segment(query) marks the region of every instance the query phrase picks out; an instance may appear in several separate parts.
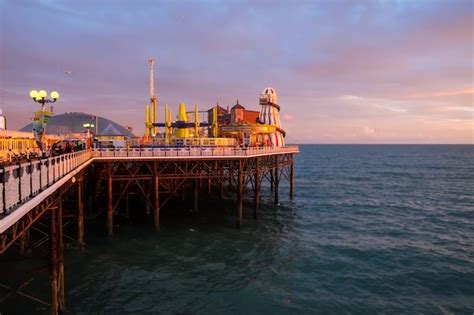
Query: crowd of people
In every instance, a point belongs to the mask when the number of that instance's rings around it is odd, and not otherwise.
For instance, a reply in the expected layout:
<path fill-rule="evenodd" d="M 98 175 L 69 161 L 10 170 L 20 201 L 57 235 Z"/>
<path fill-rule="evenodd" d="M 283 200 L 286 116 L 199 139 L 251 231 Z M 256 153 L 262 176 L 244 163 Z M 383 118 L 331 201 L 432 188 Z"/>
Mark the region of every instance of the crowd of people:
<path fill-rule="evenodd" d="M 36 159 L 43 158 L 52 157 L 61 155 L 80 151 L 86 149 L 86 142 L 79 140 L 64 140 L 47 147 L 44 153 L 40 153 L 39 149 L 31 150 L 28 147 L 25 151 L 17 152 L 13 152 L 10 148 L 4 155 L 0 160 L 0 164 L 4 166 L 14 164 L 21 163 Z"/>
<path fill-rule="evenodd" d="M 84 141 L 76 140 L 63 140 L 65 141 L 58 142 L 52 145 L 47 151 L 49 154 L 47 153 L 48 156 L 56 156 L 80 151 L 86 149 L 86 145 Z"/>

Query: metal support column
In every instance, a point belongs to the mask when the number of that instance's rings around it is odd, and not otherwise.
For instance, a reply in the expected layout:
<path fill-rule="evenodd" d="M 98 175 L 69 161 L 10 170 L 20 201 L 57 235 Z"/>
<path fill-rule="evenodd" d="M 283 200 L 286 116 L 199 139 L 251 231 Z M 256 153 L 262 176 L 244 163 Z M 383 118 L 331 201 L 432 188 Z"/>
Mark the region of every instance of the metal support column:
<path fill-rule="evenodd" d="M 273 192 L 274 190 L 274 170 L 272 167 L 269 172 L 270 172 L 270 191 Z"/>
<path fill-rule="evenodd" d="M 77 199 L 77 231 L 78 235 L 77 236 L 79 244 L 82 248 L 85 245 L 84 240 L 84 212 L 83 191 L 83 178 L 79 176 L 77 183 L 77 194 L 78 192 Z"/>
<path fill-rule="evenodd" d="M 275 159 L 274 182 L 274 204 L 278 204 L 279 202 L 279 170 L 278 155 L 275 155 Z"/>
<path fill-rule="evenodd" d="M 107 211 L 107 234 L 110 236 L 114 235 L 113 234 L 113 197 L 112 192 L 113 194 L 112 185 L 112 167 L 111 163 L 108 163 L 107 168 L 108 166 L 107 187 L 108 196 Z"/>
<path fill-rule="evenodd" d="M 195 213 L 198 212 L 198 197 L 199 187 L 199 183 L 198 179 L 194 179 L 193 186 L 194 193 L 193 194 L 193 210 Z"/>
<path fill-rule="evenodd" d="M 20 238 L 20 251 L 22 254 L 26 254 L 28 250 L 30 238 L 30 229 L 28 229 L 24 231 Z"/>
<path fill-rule="evenodd" d="M 63 222 L 62 218 L 63 206 L 62 195 L 61 193 L 59 200 L 57 215 L 57 241 L 58 247 L 57 245 L 58 261 L 58 287 L 59 285 L 58 292 L 59 297 L 58 299 L 59 311 L 64 313 L 65 309 L 65 296 L 64 263 L 64 254 L 63 231 Z"/>
<path fill-rule="evenodd" d="M 223 200 L 224 198 L 224 186 L 223 179 L 218 179 L 219 185 L 219 196 L 220 200 Z"/>
<path fill-rule="evenodd" d="M 260 195 L 260 171 L 259 167 L 260 167 L 259 163 L 259 159 L 257 156 L 255 163 L 256 163 L 256 167 L 254 177 L 254 207 L 253 216 L 256 220 L 257 216 L 257 211 L 259 207 Z"/>
<path fill-rule="evenodd" d="M 160 213 L 159 192 L 159 179 L 156 162 L 153 166 L 154 168 L 154 228 L 156 232 L 160 232 Z"/>
<path fill-rule="evenodd" d="M 150 197 L 152 193 L 152 189 L 151 185 L 148 185 L 148 183 L 143 183 L 145 192 L 146 190 L 145 199 L 146 199 L 145 206 L 147 216 L 149 214 L 150 214 L 151 201 L 149 200 L 151 199 Z"/>
<path fill-rule="evenodd" d="M 51 276 L 51 314 L 54 315 L 58 314 L 58 294 L 58 264 L 57 241 L 57 222 L 56 218 L 57 208 L 51 208 L 50 221 L 50 254 Z"/>
<path fill-rule="evenodd" d="M 126 206 L 125 210 L 126 214 L 125 215 L 128 220 L 130 217 L 130 208 L 129 195 L 129 191 L 127 191 L 125 198 L 126 198 L 126 202 L 125 200 Z"/>
<path fill-rule="evenodd" d="M 238 227 L 239 229 L 242 224 L 243 218 L 243 187 L 244 179 L 243 164 L 243 160 L 239 158 L 239 162 L 238 183 L 238 195 L 237 216 L 237 229 Z"/>
<path fill-rule="evenodd" d="M 290 185 L 289 196 L 292 201 L 294 197 L 294 164 L 293 155 L 291 155 L 290 173 Z"/>

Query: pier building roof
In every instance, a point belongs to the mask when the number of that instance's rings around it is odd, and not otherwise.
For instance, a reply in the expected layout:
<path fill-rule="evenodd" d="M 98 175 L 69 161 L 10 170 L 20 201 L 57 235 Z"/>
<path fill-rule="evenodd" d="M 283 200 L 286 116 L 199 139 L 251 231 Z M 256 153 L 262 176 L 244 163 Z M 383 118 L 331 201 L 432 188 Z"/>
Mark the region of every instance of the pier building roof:
<path fill-rule="evenodd" d="M 50 120 L 47 126 L 47 133 L 56 134 L 72 134 L 85 132 L 87 130 L 82 126 L 86 123 L 91 123 L 97 125 L 97 131 L 98 135 L 120 135 L 130 137 L 134 137 L 133 133 L 123 126 L 109 119 L 102 117 L 86 113 L 72 112 L 68 112 L 63 114 L 53 116 Z M 19 131 L 32 132 L 32 124 L 28 124 Z"/>

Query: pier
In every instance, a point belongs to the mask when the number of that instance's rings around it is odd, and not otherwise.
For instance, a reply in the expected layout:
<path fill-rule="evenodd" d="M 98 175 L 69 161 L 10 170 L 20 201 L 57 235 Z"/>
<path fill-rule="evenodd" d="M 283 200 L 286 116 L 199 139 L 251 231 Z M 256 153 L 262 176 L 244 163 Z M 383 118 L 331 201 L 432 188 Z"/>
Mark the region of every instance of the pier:
<path fill-rule="evenodd" d="M 262 187 L 269 186 L 274 204 L 280 204 L 280 181 L 289 181 L 289 199 L 294 197 L 294 154 L 300 153 L 298 147 L 285 145 L 286 132 L 282 129 L 277 94 L 274 88 L 268 87 L 258 96 L 259 111 L 246 109 L 238 100 L 229 110 L 217 105 L 201 112 L 197 103 L 192 111 L 186 111 L 186 103 L 180 103 L 175 120 L 168 104 L 164 105 L 163 122 L 157 122 L 158 101 L 154 88 L 154 59 L 150 57 L 150 104 L 145 106 L 145 135 L 137 138 L 127 129 L 107 119 L 82 113 L 72 113 L 55 116 L 59 123 L 56 130 L 61 134 L 56 137 L 46 134 L 46 127 L 53 129 L 53 108 L 45 105 L 58 101 L 59 94 L 56 90 L 49 94 L 44 90 L 31 90 L 29 94 L 33 101 L 41 105 L 41 110 L 36 112 L 32 125 L 25 127 L 30 133 L 5 132 L 1 134 L 3 163 L 0 169 L 0 255 L 15 247 L 22 254 L 49 241 L 50 303 L 28 295 L 21 290 L 29 281 L 14 288 L 0 282 L 0 289 L 8 290 L 7 297 L 14 293 L 51 307 L 52 314 L 66 311 L 64 253 L 65 239 L 76 244 L 80 249 L 85 246 L 85 218 L 105 217 L 104 233 L 111 238 L 114 234 L 114 220 L 119 216 L 129 217 L 131 211 L 145 210 L 154 232 L 161 230 L 161 211 L 172 201 L 180 207 L 188 207 L 187 201 L 192 201 L 192 213 L 199 213 L 199 199 L 207 195 L 235 201 L 235 226 L 240 229 L 244 223 L 244 199 L 253 199 L 253 218 L 257 220 Z M 37 241 L 31 232 L 41 234 Z M 69 132 L 64 132 L 64 125 L 69 125 Z M 130 208 L 130 199 L 134 199 L 134 207 Z M 82 128 L 75 129 L 80 121 Z M 103 127 L 99 132 L 98 123 Z"/>
<path fill-rule="evenodd" d="M 300 151 L 297 146 L 270 147 L 168 147 L 92 149 L 5 166 L 0 171 L 0 255 L 13 248 L 21 252 L 32 246 L 29 237 L 31 229 L 40 222 L 49 224 L 48 236 L 50 245 L 51 313 L 55 314 L 65 310 L 64 265 L 64 236 L 63 229 L 65 225 L 63 202 L 74 200 L 75 206 L 72 213 L 76 233 L 75 240 L 79 246 L 84 246 L 84 205 L 87 199 L 90 206 L 94 204 L 94 187 L 106 193 L 106 220 L 104 229 L 109 236 L 114 235 L 114 217 L 120 204 L 124 204 L 128 212 L 129 205 L 128 198 L 130 191 L 139 192 L 150 212 L 154 231 L 160 231 L 160 212 L 171 199 L 181 196 L 191 195 L 194 212 L 198 210 L 198 200 L 202 189 L 222 196 L 226 193 L 236 200 L 235 216 L 237 229 L 242 227 L 244 214 L 243 200 L 247 193 L 253 198 L 253 217 L 257 219 L 262 183 L 267 182 L 271 187 L 273 203 L 279 204 L 279 185 L 282 180 L 289 180 L 289 199 L 294 197 L 294 155 Z M 86 195 L 84 181 L 89 183 Z"/>

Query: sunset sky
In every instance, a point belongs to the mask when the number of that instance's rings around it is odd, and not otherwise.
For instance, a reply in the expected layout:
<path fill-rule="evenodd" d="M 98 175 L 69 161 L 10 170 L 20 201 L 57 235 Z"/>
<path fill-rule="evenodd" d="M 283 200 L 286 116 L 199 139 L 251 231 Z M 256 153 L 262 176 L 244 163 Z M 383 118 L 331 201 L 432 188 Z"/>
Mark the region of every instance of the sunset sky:
<path fill-rule="evenodd" d="M 296 143 L 474 143 L 474 1 L 246 1 L 46 1 L 0 0 L 0 106 L 7 117 L 9 129 L 16 129 L 28 124 L 38 105 L 29 99 L 28 91 L 32 89 L 58 90 L 62 97 L 54 106 L 56 114 L 73 111 L 93 113 L 133 127 L 136 134 L 141 135 L 144 130 L 144 107 L 148 100 L 148 56 L 156 57 L 156 89 L 159 105 L 159 121 L 163 116 L 163 103 L 169 103 L 176 115 L 178 102 L 184 101 L 190 107 L 197 102 L 204 110 L 218 102 L 221 106 L 234 105 L 237 100 L 249 109 L 258 110 L 258 96 L 266 86 L 273 86 L 278 93 L 283 127 L 287 132 L 287 142 Z"/>

